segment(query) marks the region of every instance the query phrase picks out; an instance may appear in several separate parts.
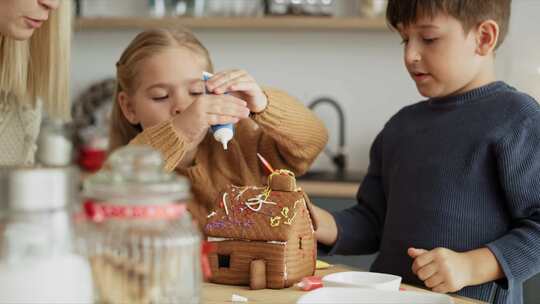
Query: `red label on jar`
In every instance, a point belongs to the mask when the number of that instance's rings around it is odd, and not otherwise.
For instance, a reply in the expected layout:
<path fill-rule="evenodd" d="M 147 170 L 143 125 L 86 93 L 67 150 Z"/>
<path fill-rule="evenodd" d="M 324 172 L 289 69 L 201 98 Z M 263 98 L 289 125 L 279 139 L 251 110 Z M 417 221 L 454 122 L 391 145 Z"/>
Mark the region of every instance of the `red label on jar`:
<path fill-rule="evenodd" d="M 115 218 L 116 219 L 123 218 L 127 219 L 131 218 L 146 219 L 172 219 L 179 218 L 186 210 L 186 205 L 184 204 L 173 203 L 161 205 L 116 205 L 108 203 L 98 202 L 89 200 L 84 203 L 84 211 L 87 217 L 94 221 L 99 222 L 109 219 Z"/>

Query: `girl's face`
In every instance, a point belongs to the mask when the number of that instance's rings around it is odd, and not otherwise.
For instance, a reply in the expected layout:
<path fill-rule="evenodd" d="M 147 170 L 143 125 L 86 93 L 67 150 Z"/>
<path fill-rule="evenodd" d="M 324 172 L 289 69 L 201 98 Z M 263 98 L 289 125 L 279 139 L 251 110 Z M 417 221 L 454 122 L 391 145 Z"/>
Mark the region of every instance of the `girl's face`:
<path fill-rule="evenodd" d="M 131 93 L 120 92 L 118 96 L 123 113 L 131 124 L 141 124 L 144 129 L 168 120 L 174 116 L 181 113 L 193 103 L 198 95 L 204 93 L 204 86 L 201 79 L 207 64 L 203 57 L 186 48 L 169 48 L 143 60 L 136 69 L 137 76 Z"/>
<path fill-rule="evenodd" d="M 57 9 L 61 0 L 2 0 L 0 2 L 0 35 L 7 36 L 17 40 L 25 40 L 31 37 L 34 31 L 42 26 L 44 22 L 48 19 L 51 11 Z M 63 1 L 71 1 L 69 0 L 62 0 Z"/>

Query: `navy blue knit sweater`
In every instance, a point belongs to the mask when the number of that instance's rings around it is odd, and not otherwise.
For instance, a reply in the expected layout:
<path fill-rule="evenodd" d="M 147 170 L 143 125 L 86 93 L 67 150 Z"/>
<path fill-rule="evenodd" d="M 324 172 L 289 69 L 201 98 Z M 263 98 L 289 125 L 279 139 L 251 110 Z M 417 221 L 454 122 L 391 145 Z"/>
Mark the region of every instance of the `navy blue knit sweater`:
<path fill-rule="evenodd" d="M 371 267 L 371 271 L 391 273 L 402 276 L 404 282 L 422 286 L 424 284 L 411 272 L 412 260 L 407 254 L 408 247 L 429 249 L 443 247 L 460 252 L 487 247 L 493 252 L 502 268 L 506 278 L 495 282 L 463 288 L 458 294 L 496 303 L 522 303 L 522 283 L 540 270 L 540 107 L 534 99 L 501 82 L 496 82 L 459 95 L 427 100 L 404 108 L 391 118 L 372 145 L 368 173 L 357 194 L 358 205 L 334 214 L 338 227 L 338 238 L 333 248 L 325 248 L 332 254 L 367 254 L 379 251 L 379 255 Z"/>

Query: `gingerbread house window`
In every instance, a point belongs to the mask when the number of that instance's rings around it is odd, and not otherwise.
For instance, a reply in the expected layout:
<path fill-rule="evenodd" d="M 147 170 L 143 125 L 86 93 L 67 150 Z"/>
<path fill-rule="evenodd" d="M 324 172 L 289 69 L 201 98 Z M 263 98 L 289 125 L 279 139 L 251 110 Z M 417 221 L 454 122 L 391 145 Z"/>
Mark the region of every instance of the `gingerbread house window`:
<path fill-rule="evenodd" d="M 218 254 L 218 264 L 219 268 L 229 268 L 230 266 L 230 255 L 226 255 Z"/>
<path fill-rule="evenodd" d="M 302 249 L 302 237 L 299 237 L 299 244 L 298 242 L 299 249 Z"/>

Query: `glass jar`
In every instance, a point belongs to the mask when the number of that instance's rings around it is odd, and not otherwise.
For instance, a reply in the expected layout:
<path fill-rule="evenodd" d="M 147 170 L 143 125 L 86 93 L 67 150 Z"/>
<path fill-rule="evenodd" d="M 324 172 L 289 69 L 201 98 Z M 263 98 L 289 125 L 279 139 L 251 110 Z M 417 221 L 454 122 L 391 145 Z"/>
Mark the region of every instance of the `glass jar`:
<path fill-rule="evenodd" d="M 69 168 L 13 168 L 0 170 L 0 303 L 93 303 L 93 291 L 91 270 L 87 259 L 76 252 L 74 244 L 74 232 L 70 207 L 74 201 L 75 185 L 73 181 L 77 180 L 76 170 Z"/>
<path fill-rule="evenodd" d="M 128 146 L 118 150 L 110 156 L 107 168 L 88 178 L 84 183 L 83 196 L 85 197 L 84 210 L 86 217 L 83 230 L 85 249 L 89 257 L 100 302 L 105 303 L 199 303 L 202 278 L 200 259 L 200 235 L 185 207 L 190 199 L 190 182 L 184 177 L 162 171 L 163 163 L 160 153 L 148 147 L 140 146 Z"/>
<path fill-rule="evenodd" d="M 66 166 L 71 163 L 72 155 L 72 147 L 71 136 L 64 124 L 61 120 L 44 120 L 40 132 L 38 142 L 37 159 L 39 163 L 48 166 Z"/>

